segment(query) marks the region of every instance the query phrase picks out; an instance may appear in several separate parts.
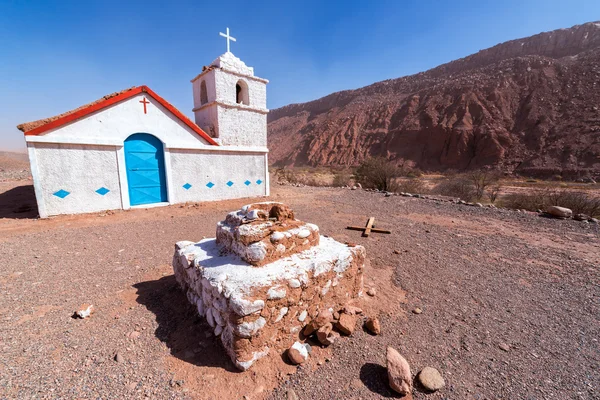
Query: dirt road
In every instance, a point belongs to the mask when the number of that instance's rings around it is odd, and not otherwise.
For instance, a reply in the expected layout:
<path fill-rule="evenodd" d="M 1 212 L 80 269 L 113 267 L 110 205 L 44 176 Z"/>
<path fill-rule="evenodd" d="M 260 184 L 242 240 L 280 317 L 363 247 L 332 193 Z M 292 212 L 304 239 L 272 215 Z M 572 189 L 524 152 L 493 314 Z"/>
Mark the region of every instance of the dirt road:
<path fill-rule="evenodd" d="M 314 348 L 309 363 L 298 369 L 287 364 L 279 354 L 272 354 L 246 373 L 237 372 L 215 338 L 205 334 L 205 326 L 176 284 L 170 266 L 174 242 L 214 236 L 215 224 L 229 211 L 253 200 L 244 200 L 35 220 L 35 209 L 18 212 L 7 201 L 15 194 L 31 205 L 30 189 L 2 186 L 14 194 L 0 197 L 0 211 L 7 210 L 0 221 L 0 346 L 0 398 L 223 398 L 232 399 L 285 398 L 288 390 L 293 389 L 301 399 L 371 399 L 394 396 L 388 388 L 385 367 L 385 347 L 390 345 L 401 351 L 415 372 L 428 365 L 439 369 L 446 381 L 446 388 L 435 394 L 414 393 L 415 399 L 600 399 L 600 228 L 596 225 L 542 218 L 534 214 L 479 208 L 341 189 L 274 187 L 272 199 L 288 203 L 302 220 L 319 224 L 322 234 L 364 245 L 370 260 L 365 285 L 377 289 L 376 297 L 364 297 L 365 311 L 380 317 L 384 334 L 374 337 L 360 330 L 327 349 Z M 359 232 L 345 231 L 345 226 L 365 223 L 368 216 L 376 216 L 377 226 L 394 232 L 362 239 Z M 97 311 L 90 319 L 78 320 L 71 317 L 83 302 L 95 304 Z M 424 310 L 420 315 L 411 312 L 416 306 Z"/>

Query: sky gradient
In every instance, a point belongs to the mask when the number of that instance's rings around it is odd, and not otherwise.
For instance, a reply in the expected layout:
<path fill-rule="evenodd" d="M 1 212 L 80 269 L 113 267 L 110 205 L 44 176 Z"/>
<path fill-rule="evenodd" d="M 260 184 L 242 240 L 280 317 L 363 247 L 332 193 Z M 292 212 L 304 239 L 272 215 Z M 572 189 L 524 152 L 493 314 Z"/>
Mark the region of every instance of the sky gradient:
<path fill-rule="evenodd" d="M 151 1 L 34 1 L 0 0 L 0 150 L 19 150 L 25 147 L 22 133 L 15 128 L 17 124 L 59 114 L 109 94 L 132 86 L 147 85 L 193 120 L 191 78 L 226 50 L 225 39 L 218 35 L 228 27 L 237 41 L 231 45 L 232 52 L 255 69 L 255 75 L 271 80 L 268 86 L 268 108 L 276 108 L 287 104 L 309 101 L 339 90 L 358 88 L 381 80 L 403 76 L 423 71 L 505 41 L 600 19 L 600 1 L 510 0 L 492 2 L 472 1 L 453 2 L 437 1 L 293 1 Z"/>

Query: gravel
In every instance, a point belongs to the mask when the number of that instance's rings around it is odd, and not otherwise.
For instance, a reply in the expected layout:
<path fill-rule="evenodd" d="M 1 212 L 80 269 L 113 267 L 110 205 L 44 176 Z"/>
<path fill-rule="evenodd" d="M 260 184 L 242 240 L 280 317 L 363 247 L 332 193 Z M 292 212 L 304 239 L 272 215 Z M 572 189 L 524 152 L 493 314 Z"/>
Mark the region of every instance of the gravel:
<path fill-rule="evenodd" d="M 394 396 L 388 385 L 384 359 L 387 345 L 398 349 L 416 372 L 427 366 L 439 369 L 447 386 L 430 395 L 415 389 L 414 399 L 576 398 L 582 399 L 600 398 L 600 284 L 600 231 L 597 224 L 541 218 L 534 214 L 454 204 L 445 202 L 372 193 L 360 190 L 275 186 L 271 198 L 289 204 L 301 219 L 319 224 L 322 234 L 366 246 L 370 264 L 365 272 L 365 287 L 377 286 L 376 297 L 365 296 L 366 310 L 377 310 L 383 333 L 375 337 L 358 328 L 350 337 L 342 337 L 325 351 L 314 345 L 308 361 L 301 367 L 288 366 L 275 355 L 246 373 L 237 373 L 213 336 L 205 334 L 205 326 L 174 281 L 170 265 L 175 241 L 214 236 L 215 224 L 229 211 L 252 200 L 239 200 L 79 216 L 64 216 L 42 221 L 28 218 L 3 219 L 0 225 L 0 321 L 0 398 L 243 398 L 285 399 L 292 391 L 307 399 L 353 398 L 370 399 Z M 368 239 L 344 227 L 364 224 L 369 216 L 376 216 L 376 227 L 394 231 L 391 235 L 372 234 Z M 95 313 L 85 319 L 71 318 L 82 304 L 94 304 Z M 411 313 L 417 307 L 424 311 L 420 314 Z"/>

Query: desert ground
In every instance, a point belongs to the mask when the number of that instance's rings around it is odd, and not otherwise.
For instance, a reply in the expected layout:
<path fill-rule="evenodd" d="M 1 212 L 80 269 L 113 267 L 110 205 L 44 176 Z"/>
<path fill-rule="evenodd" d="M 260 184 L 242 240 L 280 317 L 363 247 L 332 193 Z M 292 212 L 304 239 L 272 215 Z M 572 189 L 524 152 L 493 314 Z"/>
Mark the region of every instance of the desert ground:
<path fill-rule="evenodd" d="M 388 387 L 385 365 L 385 347 L 394 346 L 410 363 L 413 375 L 427 365 L 438 369 L 446 380 L 445 388 L 431 395 L 415 387 L 414 399 L 600 399 L 600 228 L 597 224 L 543 218 L 534 213 L 472 207 L 434 200 L 390 196 L 358 190 L 273 185 L 271 199 L 291 205 L 299 219 L 318 224 L 323 235 L 366 246 L 369 261 L 365 271 L 365 288 L 376 288 L 375 297 L 364 295 L 363 306 L 366 315 L 380 317 L 382 334 L 375 337 L 360 329 L 326 349 L 315 345 L 307 363 L 300 367 L 292 366 L 282 354 L 271 354 L 246 372 L 238 372 L 175 282 L 171 265 L 174 242 L 214 236 L 216 223 L 229 211 L 259 199 L 247 199 L 38 219 L 30 180 L 0 182 L 0 341 L 3 355 L 0 359 L 0 398 L 97 398 L 286 399 L 293 392 L 301 399 L 372 399 L 397 397 Z M 393 231 L 391 235 L 374 234 L 366 239 L 344 227 L 364 224 L 369 216 L 375 216 L 377 227 Z M 74 319 L 72 314 L 85 304 L 93 304 L 97 310 L 89 319 Z"/>

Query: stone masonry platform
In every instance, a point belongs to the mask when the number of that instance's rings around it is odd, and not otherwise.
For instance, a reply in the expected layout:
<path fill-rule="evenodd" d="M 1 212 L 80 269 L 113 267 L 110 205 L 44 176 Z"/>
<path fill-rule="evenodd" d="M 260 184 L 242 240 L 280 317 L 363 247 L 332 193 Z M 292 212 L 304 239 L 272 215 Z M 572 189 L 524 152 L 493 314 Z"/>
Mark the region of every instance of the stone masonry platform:
<path fill-rule="evenodd" d="M 224 347 L 236 366 L 244 371 L 273 348 L 280 350 L 287 348 L 300 337 L 302 329 L 322 311 L 329 312 L 340 309 L 350 301 L 362 295 L 362 275 L 364 266 L 365 252 L 362 246 L 351 247 L 319 234 L 318 227 L 295 219 L 292 211 L 281 203 L 255 203 L 230 214 L 217 225 L 217 238 L 205 239 L 197 243 L 185 241 L 176 243 L 173 265 L 177 280 L 186 293 L 189 300 L 221 339 Z"/>

